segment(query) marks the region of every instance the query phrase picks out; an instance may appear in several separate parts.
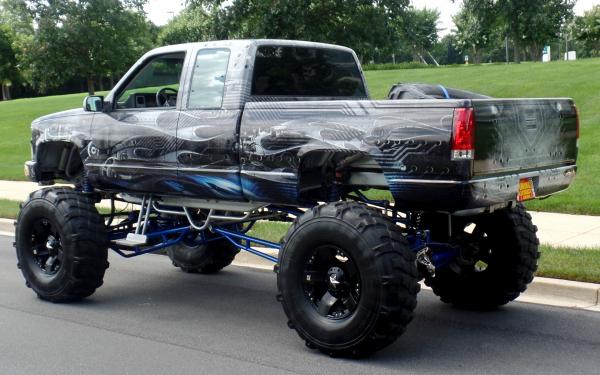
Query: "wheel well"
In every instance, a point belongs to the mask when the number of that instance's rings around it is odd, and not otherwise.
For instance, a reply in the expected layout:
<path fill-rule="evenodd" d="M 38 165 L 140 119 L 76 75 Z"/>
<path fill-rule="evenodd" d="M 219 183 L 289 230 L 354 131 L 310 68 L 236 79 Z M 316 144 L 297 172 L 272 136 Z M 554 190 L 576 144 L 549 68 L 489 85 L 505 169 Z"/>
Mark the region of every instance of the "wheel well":
<path fill-rule="evenodd" d="M 39 144 L 36 150 L 36 159 L 38 163 L 39 180 L 47 181 L 57 179 L 61 179 L 69 181 L 77 180 L 81 175 L 83 171 L 83 164 L 79 148 L 73 143 L 58 141 L 60 142 L 46 142 Z"/>
<path fill-rule="evenodd" d="M 306 153 L 301 158 L 298 171 L 299 181 L 299 192 L 301 200 L 335 201 L 339 199 L 342 194 L 361 188 L 369 188 L 388 189 L 388 184 L 379 165 L 369 154 L 357 151 L 331 150 L 319 150 Z"/>

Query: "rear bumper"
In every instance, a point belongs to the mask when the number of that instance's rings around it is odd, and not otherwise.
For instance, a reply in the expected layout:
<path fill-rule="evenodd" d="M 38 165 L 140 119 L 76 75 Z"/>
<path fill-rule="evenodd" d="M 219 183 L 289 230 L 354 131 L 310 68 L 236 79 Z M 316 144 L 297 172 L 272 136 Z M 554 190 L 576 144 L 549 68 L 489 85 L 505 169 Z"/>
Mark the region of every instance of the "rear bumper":
<path fill-rule="evenodd" d="M 576 174 L 576 165 L 555 168 L 493 177 L 477 178 L 465 181 L 447 180 L 394 179 L 390 181 L 390 190 L 398 207 L 402 209 L 453 212 L 487 208 L 504 205 L 509 202 L 516 202 L 519 185 L 519 180 L 525 178 L 532 178 L 536 197 L 544 197 L 567 189 L 572 182 Z"/>

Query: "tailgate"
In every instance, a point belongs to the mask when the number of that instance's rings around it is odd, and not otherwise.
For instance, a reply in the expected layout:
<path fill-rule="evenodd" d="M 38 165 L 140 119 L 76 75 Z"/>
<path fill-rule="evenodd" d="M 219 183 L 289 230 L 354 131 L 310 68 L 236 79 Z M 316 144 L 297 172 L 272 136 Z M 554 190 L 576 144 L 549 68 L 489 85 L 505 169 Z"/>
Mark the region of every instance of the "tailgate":
<path fill-rule="evenodd" d="M 568 99 L 523 99 L 519 100 L 509 99 L 472 100 L 476 120 L 475 157 L 473 168 L 474 177 L 512 174 L 575 165 L 578 151 L 578 121 L 577 112 L 572 100 Z"/>

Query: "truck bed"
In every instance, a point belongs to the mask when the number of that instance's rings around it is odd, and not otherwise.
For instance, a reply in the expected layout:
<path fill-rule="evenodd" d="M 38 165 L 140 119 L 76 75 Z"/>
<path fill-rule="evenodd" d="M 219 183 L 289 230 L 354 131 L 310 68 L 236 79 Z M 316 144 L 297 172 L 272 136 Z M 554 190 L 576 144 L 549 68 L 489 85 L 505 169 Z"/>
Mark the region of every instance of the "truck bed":
<path fill-rule="evenodd" d="M 374 178 L 365 187 L 384 187 L 390 190 L 398 206 L 405 209 L 454 211 L 488 207 L 516 200 L 521 180 L 529 178 L 537 197 L 550 195 L 567 188 L 575 175 L 577 151 L 578 126 L 576 109 L 570 99 L 470 99 L 466 100 L 430 100 L 251 102 L 246 104 L 240 125 L 242 182 L 245 197 L 255 200 L 276 198 L 284 203 L 295 203 L 300 197 L 296 186 L 301 186 L 301 168 L 304 158 L 311 153 L 361 153 L 369 156 L 388 186 L 381 186 L 381 179 Z M 451 153 L 455 110 L 459 108 L 472 108 L 475 116 L 475 147 L 473 160 L 452 160 Z"/>

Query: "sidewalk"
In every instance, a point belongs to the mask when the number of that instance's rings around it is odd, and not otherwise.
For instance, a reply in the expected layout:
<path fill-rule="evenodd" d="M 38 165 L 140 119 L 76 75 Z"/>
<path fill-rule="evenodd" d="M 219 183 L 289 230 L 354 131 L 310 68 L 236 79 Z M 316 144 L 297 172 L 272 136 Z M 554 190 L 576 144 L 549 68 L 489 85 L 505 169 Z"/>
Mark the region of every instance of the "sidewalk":
<path fill-rule="evenodd" d="M 538 233 L 541 243 L 555 246 L 576 247 L 600 248 L 600 216 L 573 215 L 541 212 L 531 212 L 534 224 L 538 226 Z M 36 183 L 19 181 L 8 181 L 0 180 L 0 199 L 7 199 L 21 201 L 26 200 L 30 192 L 34 191 L 40 188 Z"/>

